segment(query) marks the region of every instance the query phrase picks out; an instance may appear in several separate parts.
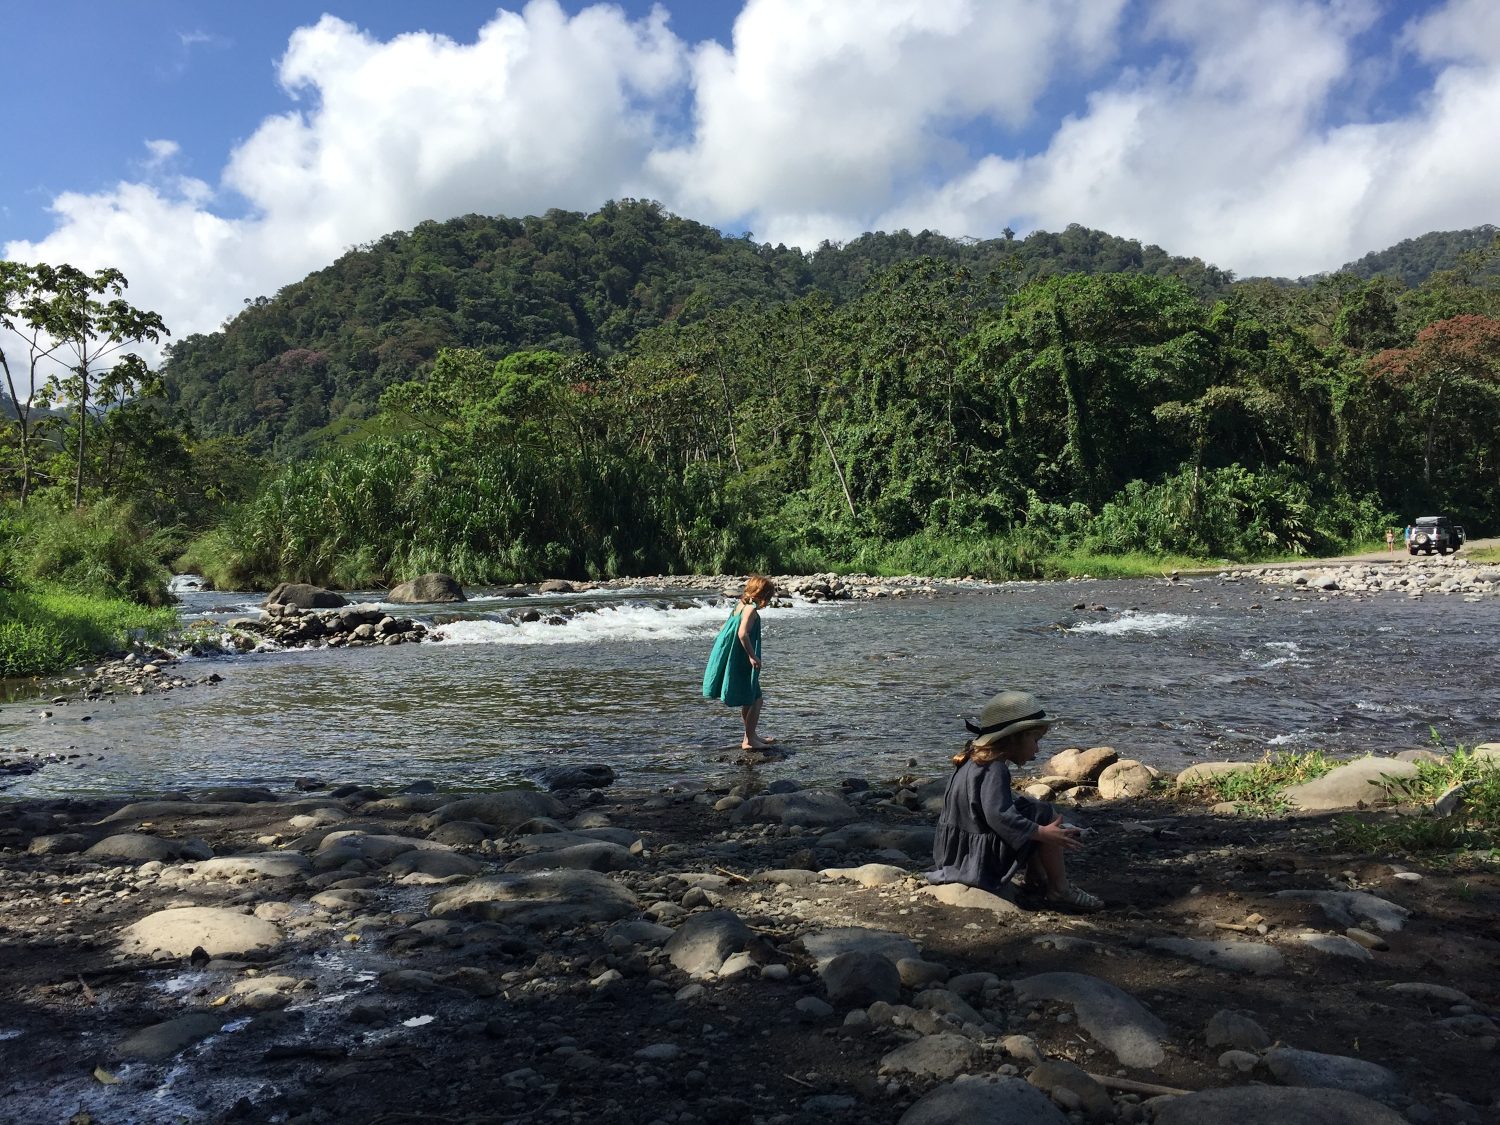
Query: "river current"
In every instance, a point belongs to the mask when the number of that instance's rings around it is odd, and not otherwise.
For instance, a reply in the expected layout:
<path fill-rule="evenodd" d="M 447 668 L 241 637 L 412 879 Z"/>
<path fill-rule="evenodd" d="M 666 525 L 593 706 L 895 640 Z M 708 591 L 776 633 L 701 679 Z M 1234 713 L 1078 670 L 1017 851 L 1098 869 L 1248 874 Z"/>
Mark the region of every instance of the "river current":
<path fill-rule="evenodd" d="M 1493 639 L 1500 634 L 1500 598 L 1327 597 L 1244 581 L 1203 578 L 1186 581 L 1095 581 L 979 586 L 944 595 L 772 608 L 764 612 L 764 733 L 778 737 L 790 756 L 760 768 L 763 781 L 787 776 L 801 782 L 898 775 L 914 760 L 921 772 L 937 772 L 963 739 L 962 719 L 1002 687 L 1030 689 L 1068 722 L 1053 729 L 1043 750 L 1103 744 L 1167 770 L 1199 760 L 1258 758 L 1270 750 L 1320 748 L 1342 756 L 1429 745 L 1434 733 L 1450 745 L 1500 738 L 1500 667 Z M 739 740 L 738 712 L 700 699 L 698 682 L 711 640 L 731 607 L 721 597 L 640 591 L 530 599 L 478 599 L 460 607 L 402 607 L 392 611 L 441 624 L 442 641 L 390 647 L 286 650 L 186 659 L 178 670 L 190 679 L 218 671 L 221 684 L 55 705 L 24 696 L 0 706 L 0 748 L 58 755 L 61 760 L 11 783 L 5 796 L 156 792 L 230 783 L 282 785 L 302 776 L 394 786 L 427 778 L 446 788 L 479 788 L 527 781 L 549 766 L 605 762 L 628 783 L 731 774 Z M 183 617 L 225 621 L 256 604 L 253 594 L 185 593 Z M 509 622 L 521 605 L 582 610 L 563 624 Z"/>

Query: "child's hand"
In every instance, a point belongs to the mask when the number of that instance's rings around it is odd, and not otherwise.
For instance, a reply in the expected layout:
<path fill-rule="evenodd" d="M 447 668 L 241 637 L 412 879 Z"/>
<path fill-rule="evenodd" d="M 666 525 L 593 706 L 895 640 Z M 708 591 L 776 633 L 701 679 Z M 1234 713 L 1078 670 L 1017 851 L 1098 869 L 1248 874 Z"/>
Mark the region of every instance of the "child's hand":
<path fill-rule="evenodd" d="M 1060 817 L 1049 823 L 1038 827 L 1034 838 L 1039 842 L 1056 845 L 1068 850 L 1075 850 L 1083 847 L 1079 829 L 1075 826 L 1065 824 Z"/>

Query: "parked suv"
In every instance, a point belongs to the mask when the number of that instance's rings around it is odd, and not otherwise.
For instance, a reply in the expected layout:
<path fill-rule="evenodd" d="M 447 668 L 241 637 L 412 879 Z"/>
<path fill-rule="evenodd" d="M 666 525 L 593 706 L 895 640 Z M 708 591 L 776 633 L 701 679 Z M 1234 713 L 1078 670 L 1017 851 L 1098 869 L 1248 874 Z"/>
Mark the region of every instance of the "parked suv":
<path fill-rule="evenodd" d="M 1445 555 L 1460 548 L 1466 537 L 1464 529 L 1445 516 L 1423 516 L 1416 520 L 1408 546 L 1409 553 L 1413 555 L 1420 553 Z"/>

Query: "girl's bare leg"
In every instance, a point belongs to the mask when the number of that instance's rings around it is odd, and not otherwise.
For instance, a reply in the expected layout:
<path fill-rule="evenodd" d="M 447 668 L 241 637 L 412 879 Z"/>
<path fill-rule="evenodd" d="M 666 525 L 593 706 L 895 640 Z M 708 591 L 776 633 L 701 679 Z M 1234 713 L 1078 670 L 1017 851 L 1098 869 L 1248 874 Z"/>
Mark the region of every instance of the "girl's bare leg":
<path fill-rule="evenodd" d="M 1040 867 L 1044 875 L 1048 892 L 1055 894 L 1066 891 L 1069 885 L 1062 848 L 1059 846 L 1039 843 L 1036 849 L 1035 861 Z"/>
<path fill-rule="evenodd" d="M 763 702 L 763 696 L 750 705 L 742 707 L 742 718 L 744 729 L 744 739 L 742 743 L 742 749 L 757 749 L 771 745 L 768 741 L 759 737 L 756 732 Z"/>

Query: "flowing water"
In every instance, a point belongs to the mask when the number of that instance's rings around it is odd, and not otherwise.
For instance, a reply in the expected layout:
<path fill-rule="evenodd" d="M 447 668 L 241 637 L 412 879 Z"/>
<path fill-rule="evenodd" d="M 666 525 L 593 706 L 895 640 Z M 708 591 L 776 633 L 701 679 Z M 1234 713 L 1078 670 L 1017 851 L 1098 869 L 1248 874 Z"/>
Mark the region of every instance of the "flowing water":
<path fill-rule="evenodd" d="M 773 608 L 764 613 L 764 733 L 778 736 L 791 755 L 761 772 L 806 782 L 850 776 L 890 777 L 909 766 L 936 771 L 962 741 L 961 720 L 1002 687 L 1026 687 L 1071 723 L 1054 728 L 1044 749 L 1104 744 L 1168 770 L 1202 759 L 1254 759 L 1274 748 L 1323 748 L 1341 755 L 1425 745 L 1434 729 L 1450 744 L 1500 738 L 1499 598 L 1331 597 L 1206 578 L 1174 584 L 1157 581 L 1005 584 L 937 596 Z M 527 780 L 547 766 L 607 762 L 628 782 L 725 773 L 739 741 L 738 712 L 699 698 L 699 679 L 711 639 L 731 607 L 718 596 L 636 591 L 525 600 L 479 599 L 460 607 L 404 607 L 394 611 L 441 624 L 441 642 L 354 649 L 305 649 L 186 660 L 179 669 L 188 679 L 218 671 L 222 684 L 58 705 L 24 697 L 0 706 L 0 748 L 78 756 L 13 781 L 6 795 L 161 791 L 233 782 L 279 784 L 307 776 L 391 785 L 429 778 L 444 787 L 485 787 Z M 224 620 L 255 604 L 252 595 L 186 593 L 183 616 Z M 519 604 L 575 613 L 565 624 L 510 623 Z"/>

